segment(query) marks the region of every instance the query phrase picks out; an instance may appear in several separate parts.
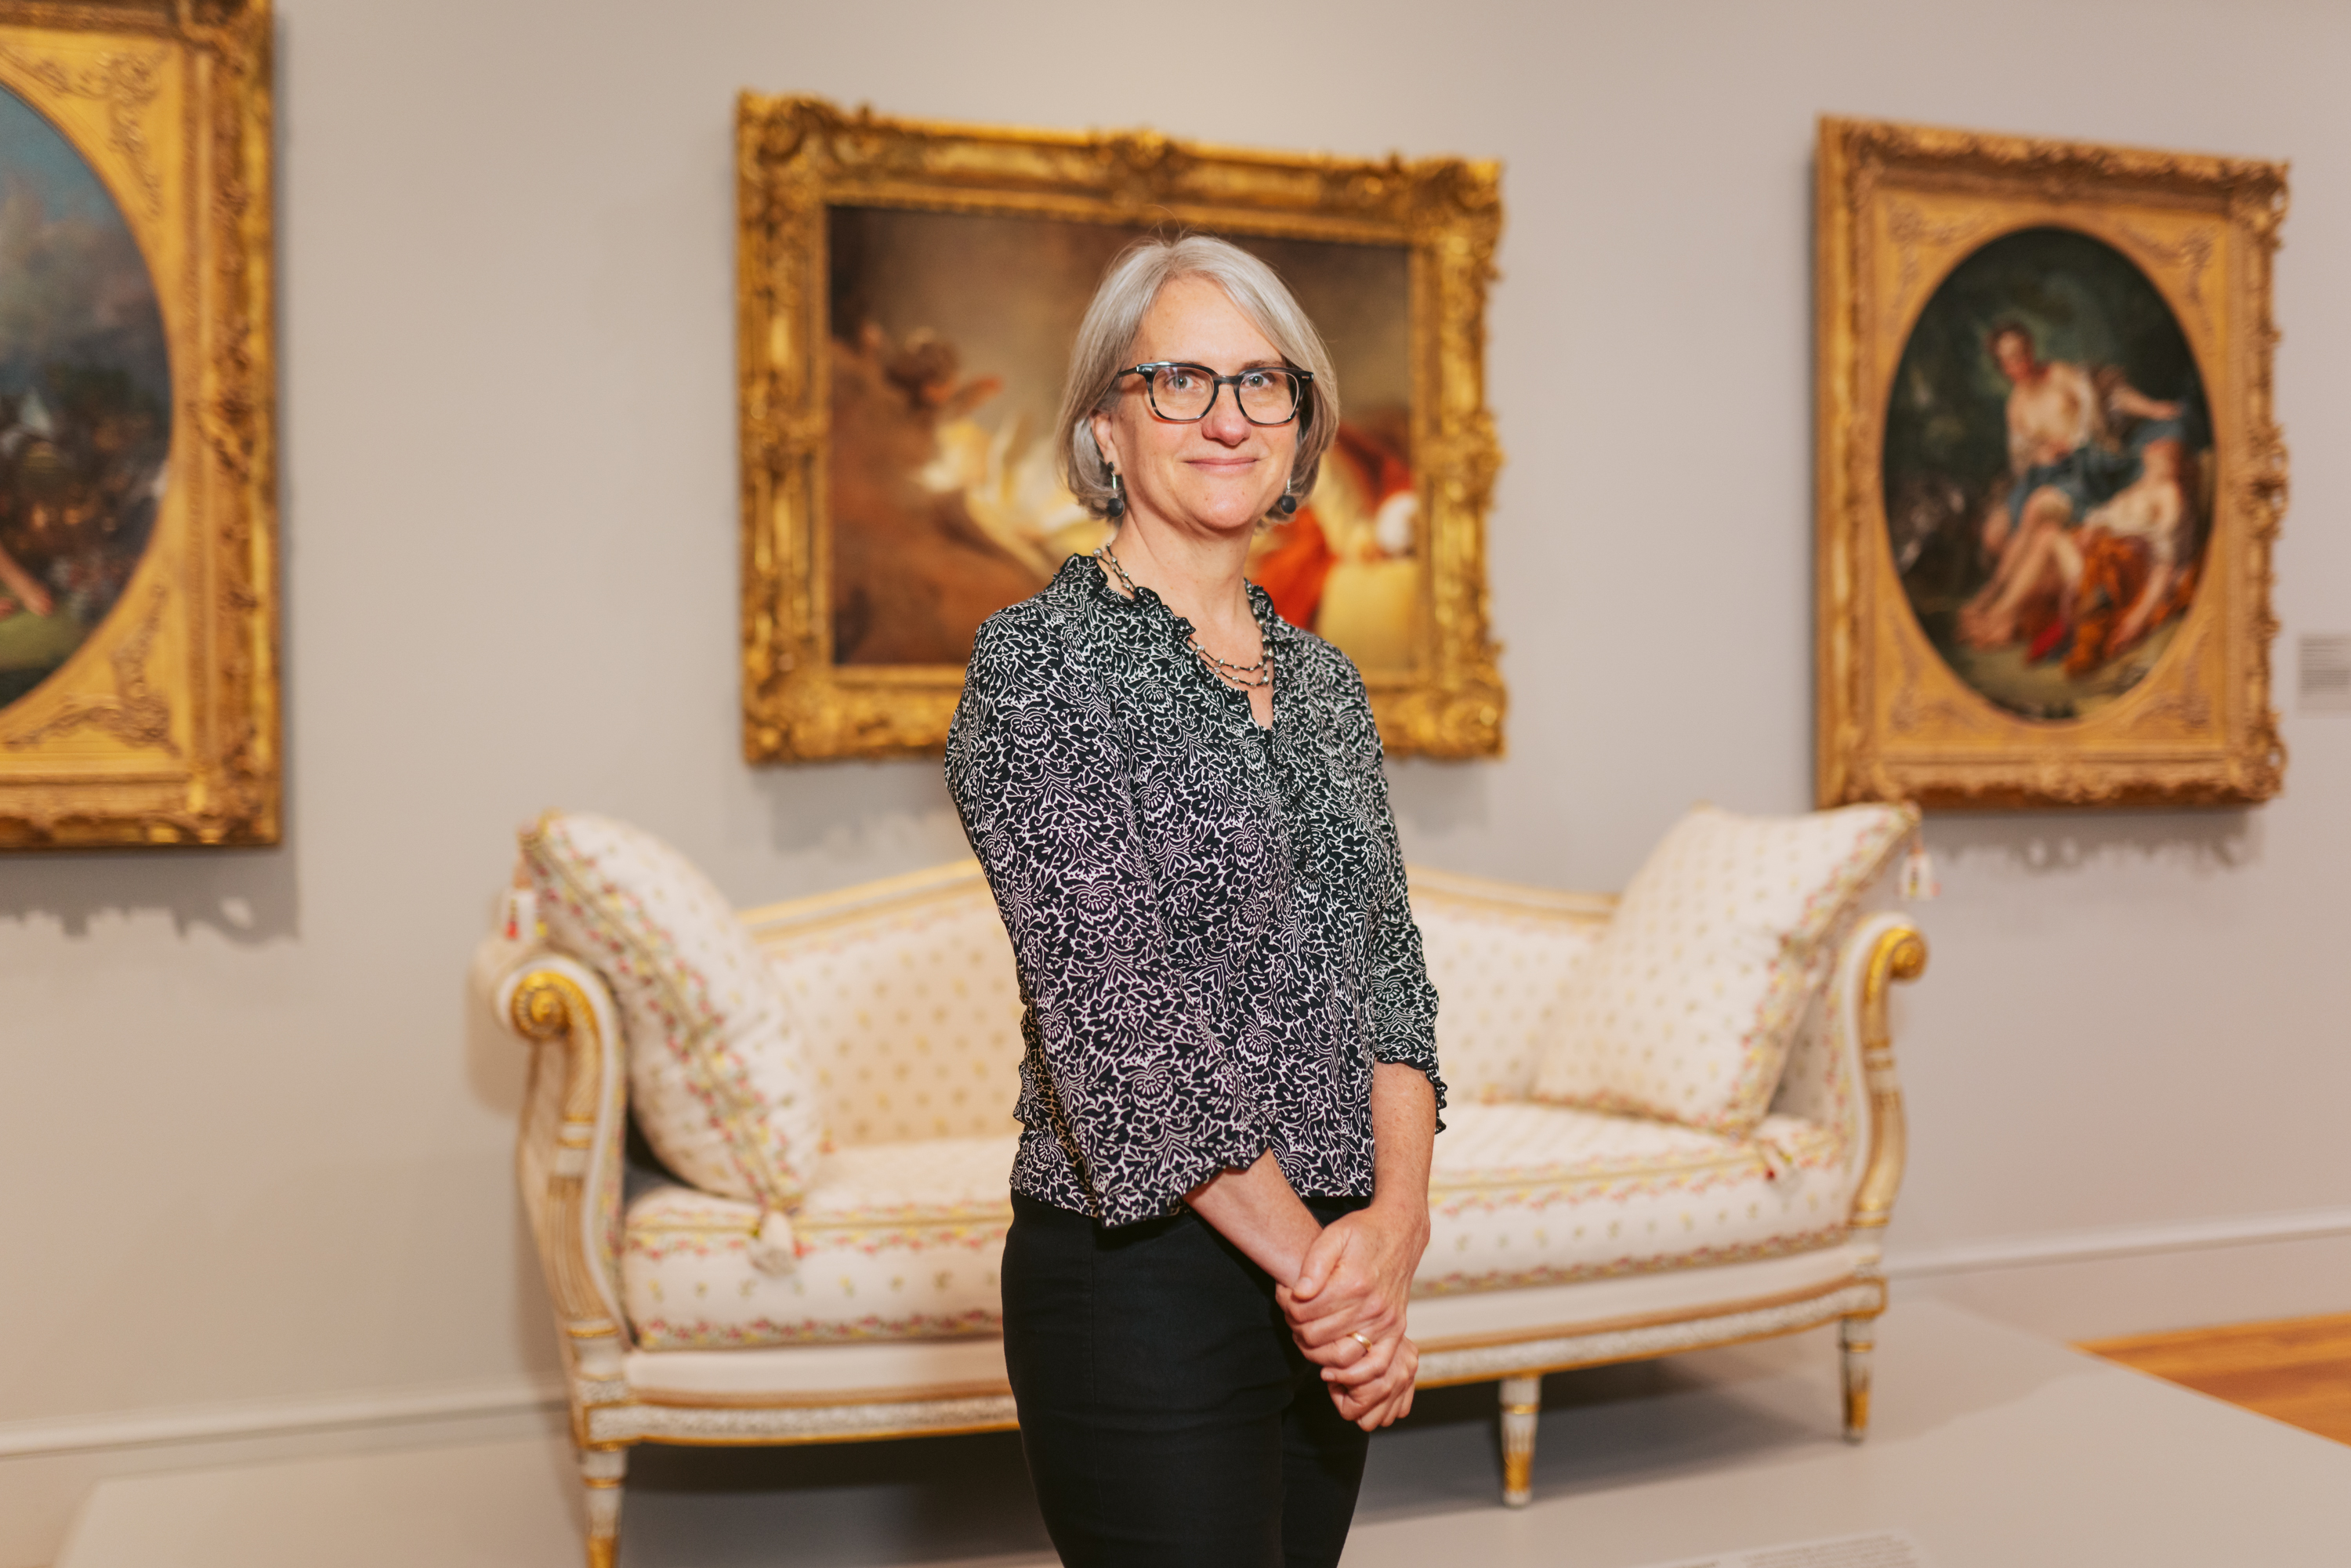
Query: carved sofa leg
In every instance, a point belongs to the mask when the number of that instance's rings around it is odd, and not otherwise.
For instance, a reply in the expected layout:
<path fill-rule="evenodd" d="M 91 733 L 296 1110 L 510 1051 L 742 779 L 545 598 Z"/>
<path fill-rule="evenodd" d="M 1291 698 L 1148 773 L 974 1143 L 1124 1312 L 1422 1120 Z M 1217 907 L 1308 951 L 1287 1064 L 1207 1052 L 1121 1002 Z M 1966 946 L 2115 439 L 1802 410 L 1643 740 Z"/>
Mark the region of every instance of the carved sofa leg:
<path fill-rule="evenodd" d="M 587 1542 L 587 1568 L 616 1568 L 619 1521 L 627 1458 L 626 1448 L 584 1448 L 579 1454 L 580 1473 L 586 1488 Z"/>
<path fill-rule="evenodd" d="M 1846 1442 L 1859 1444 L 1866 1435 L 1870 1408 L 1871 1356 L 1874 1350 L 1875 1314 L 1848 1316 L 1840 1321 L 1843 1384 L 1844 1435 Z"/>
<path fill-rule="evenodd" d="M 1541 1384 L 1539 1376 L 1504 1378 L 1499 1384 L 1500 1429 L 1504 1472 L 1503 1503 L 1510 1507 L 1524 1507 L 1531 1501 L 1532 1465 L 1541 1405 Z"/>

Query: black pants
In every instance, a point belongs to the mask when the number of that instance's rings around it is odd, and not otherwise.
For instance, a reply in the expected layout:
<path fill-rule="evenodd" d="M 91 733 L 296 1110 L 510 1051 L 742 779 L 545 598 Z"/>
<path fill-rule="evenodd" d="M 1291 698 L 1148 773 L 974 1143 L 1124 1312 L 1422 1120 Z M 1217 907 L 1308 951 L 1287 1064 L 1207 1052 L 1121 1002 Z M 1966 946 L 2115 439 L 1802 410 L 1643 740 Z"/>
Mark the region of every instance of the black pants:
<path fill-rule="evenodd" d="M 1188 1209 L 1175 1217 L 1105 1230 L 1086 1217 L 1017 1196 L 1002 1268 L 1006 1356 L 1029 1471 L 1055 1547 L 1069 1568 L 1323 1568 L 1337 1563 L 1351 1524 L 1369 1436 L 1337 1414 L 1318 1372 L 1291 1342 L 1268 1275 Z M 1364 1199 L 1309 1199 L 1323 1222 L 1364 1205 Z"/>

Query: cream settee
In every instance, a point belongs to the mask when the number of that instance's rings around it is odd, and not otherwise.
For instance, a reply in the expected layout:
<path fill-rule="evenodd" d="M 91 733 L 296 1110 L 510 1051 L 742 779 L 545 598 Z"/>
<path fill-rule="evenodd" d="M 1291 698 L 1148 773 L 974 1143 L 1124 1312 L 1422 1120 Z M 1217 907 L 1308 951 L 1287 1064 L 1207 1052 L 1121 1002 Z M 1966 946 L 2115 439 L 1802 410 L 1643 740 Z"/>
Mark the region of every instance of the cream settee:
<path fill-rule="evenodd" d="M 707 883 L 683 915 L 643 887 L 678 868 L 643 861 L 620 824 L 552 815 L 523 838 L 527 874 L 476 971 L 503 1020 L 533 1047 L 517 1177 L 553 1301 L 588 1501 L 590 1563 L 612 1563 L 625 1456 L 633 1443 L 803 1444 L 1000 1428 L 1016 1424 L 996 1329 L 1021 1010 L 1010 951 L 981 872 L 969 862 L 739 915 L 764 978 L 713 977 L 664 947 L 674 925 L 717 915 Z M 1887 1020 L 1888 983 L 1922 971 L 1924 941 L 1900 915 L 1815 910 L 1817 947 L 1778 987 L 1789 1040 L 1761 1119 L 1738 1133 L 1534 1098 L 1580 970 L 1610 925 L 1616 901 L 1413 872 L 1413 903 L 1441 1002 L 1437 1044 L 1451 1098 L 1431 1174 L 1431 1236 L 1410 1308 L 1422 1385 L 1499 1384 L 1506 1502 L 1528 1500 L 1541 1374 L 1842 1323 L 1845 1435 L 1858 1441 L 1867 1422 L 1870 1324 L 1886 1302 L 1877 1244 L 1902 1175 L 1903 1120 Z M 628 1059 L 648 1037 L 726 1013 L 730 985 L 787 1027 L 789 1072 L 678 1087 Z M 734 1197 L 687 1176 L 707 1165 L 693 1136 L 776 1137 L 741 1124 L 762 1114 L 799 1141 L 792 1181 Z M 678 1176 L 629 1162 L 632 1086 L 642 1124 L 653 1102 L 710 1120 L 653 1138 Z"/>

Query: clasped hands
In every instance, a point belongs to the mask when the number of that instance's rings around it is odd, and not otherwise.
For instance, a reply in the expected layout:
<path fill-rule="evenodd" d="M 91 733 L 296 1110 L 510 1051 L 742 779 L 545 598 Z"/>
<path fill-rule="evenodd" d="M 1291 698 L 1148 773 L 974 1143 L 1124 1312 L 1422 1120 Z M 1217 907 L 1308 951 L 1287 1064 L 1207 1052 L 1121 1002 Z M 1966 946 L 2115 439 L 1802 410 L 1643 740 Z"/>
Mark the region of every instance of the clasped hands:
<path fill-rule="evenodd" d="M 1410 1281 L 1428 1236 L 1426 1205 L 1377 1205 L 1343 1216 L 1322 1228 L 1307 1251 L 1293 1285 L 1276 1285 L 1276 1295 L 1297 1344 L 1317 1364 L 1339 1414 L 1368 1431 L 1378 1429 L 1410 1413 L 1419 1352 L 1405 1333 Z"/>

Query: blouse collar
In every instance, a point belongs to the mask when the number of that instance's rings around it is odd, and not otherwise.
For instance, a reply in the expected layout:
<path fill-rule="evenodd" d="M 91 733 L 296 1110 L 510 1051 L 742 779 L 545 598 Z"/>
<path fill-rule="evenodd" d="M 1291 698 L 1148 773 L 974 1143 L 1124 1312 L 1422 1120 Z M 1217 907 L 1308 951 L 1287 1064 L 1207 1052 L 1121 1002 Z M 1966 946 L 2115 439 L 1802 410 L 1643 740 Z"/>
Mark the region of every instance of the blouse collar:
<path fill-rule="evenodd" d="M 1119 591 L 1100 562 L 1089 554 L 1071 554 L 1057 575 L 1057 586 L 1071 587 L 1123 610 L 1134 611 L 1189 628 L 1152 588 L 1138 584 L 1133 599 Z M 1245 590 L 1262 636 L 1286 646 L 1293 643 L 1298 631 L 1280 617 L 1269 593 L 1254 581 L 1245 581 Z"/>

